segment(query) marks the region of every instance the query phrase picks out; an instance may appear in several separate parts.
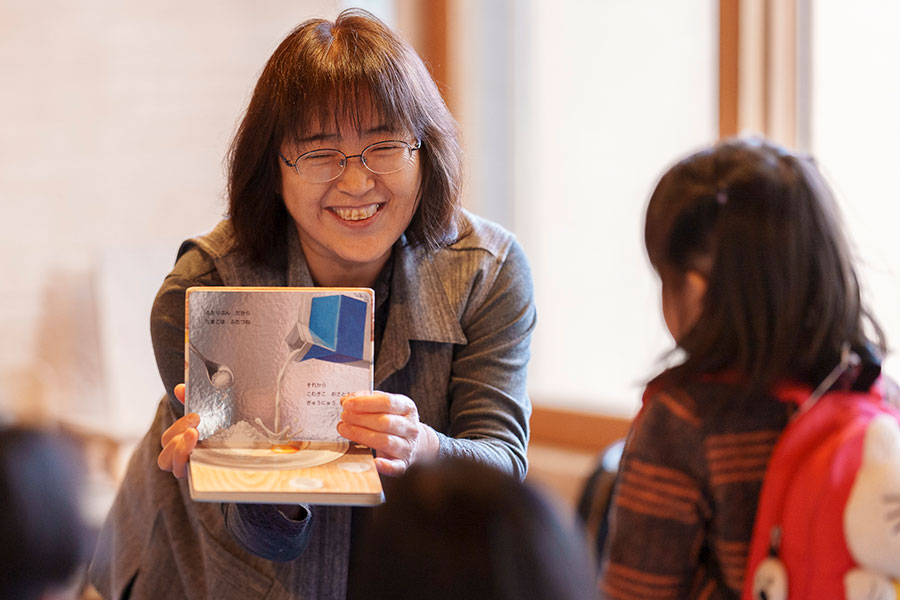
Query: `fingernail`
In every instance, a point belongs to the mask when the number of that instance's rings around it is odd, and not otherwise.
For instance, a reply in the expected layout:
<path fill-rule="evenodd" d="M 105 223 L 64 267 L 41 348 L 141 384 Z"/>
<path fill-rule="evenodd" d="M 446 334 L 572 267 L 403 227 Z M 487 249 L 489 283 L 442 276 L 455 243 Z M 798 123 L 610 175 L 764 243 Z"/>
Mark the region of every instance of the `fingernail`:
<path fill-rule="evenodd" d="M 200 423 L 200 418 L 198 414 L 196 413 L 191 413 L 187 415 L 188 421 L 188 422 L 192 424 L 192 426 L 196 426 Z"/>

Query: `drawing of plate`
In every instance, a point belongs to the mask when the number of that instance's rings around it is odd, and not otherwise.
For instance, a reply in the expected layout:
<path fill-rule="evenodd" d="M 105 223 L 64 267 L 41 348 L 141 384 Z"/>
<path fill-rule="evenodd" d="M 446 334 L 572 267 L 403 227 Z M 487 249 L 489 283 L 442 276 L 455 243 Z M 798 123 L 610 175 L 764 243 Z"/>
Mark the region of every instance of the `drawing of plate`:
<path fill-rule="evenodd" d="M 245 469 L 294 469 L 307 468 L 322 465 L 338 459 L 348 451 L 350 442 L 317 442 L 303 441 L 286 444 L 277 444 L 270 447 L 220 447 L 214 448 L 198 446 L 192 453 L 190 460 L 218 466 Z"/>

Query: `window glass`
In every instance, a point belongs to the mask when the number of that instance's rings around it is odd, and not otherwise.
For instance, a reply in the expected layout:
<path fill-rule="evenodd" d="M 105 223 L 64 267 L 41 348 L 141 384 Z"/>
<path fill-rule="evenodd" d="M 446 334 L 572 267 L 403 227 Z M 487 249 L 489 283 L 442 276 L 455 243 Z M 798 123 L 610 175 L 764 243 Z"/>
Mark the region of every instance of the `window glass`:
<path fill-rule="evenodd" d="M 658 284 L 646 258 L 643 243 L 643 213 L 658 176 L 676 159 L 717 138 L 718 3 L 711 0 L 659 0 L 590 2 L 559 0 L 532 3 L 530 15 L 521 29 L 516 72 L 519 97 L 516 103 L 512 225 L 531 260 L 538 304 L 538 325 L 533 341 L 529 379 L 533 402 L 618 414 L 631 414 L 638 405 L 643 385 L 659 366 L 658 361 L 671 344 L 660 314 Z"/>
<path fill-rule="evenodd" d="M 848 3 L 837 0 L 813 0 L 811 4 L 810 150 L 828 175 L 839 197 L 850 237 L 854 243 L 866 299 L 885 331 L 890 347 L 896 348 L 900 338 L 900 255 L 896 248 L 897 226 L 900 221 L 900 195 L 896 181 L 899 157 L 900 121 L 897 111 L 900 104 L 900 39 L 895 32 L 900 19 L 900 4 L 894 0 L 864 0 Z M 896 372 L 900 367 L 895 352 L 885 363 L 885 371 Z"/>

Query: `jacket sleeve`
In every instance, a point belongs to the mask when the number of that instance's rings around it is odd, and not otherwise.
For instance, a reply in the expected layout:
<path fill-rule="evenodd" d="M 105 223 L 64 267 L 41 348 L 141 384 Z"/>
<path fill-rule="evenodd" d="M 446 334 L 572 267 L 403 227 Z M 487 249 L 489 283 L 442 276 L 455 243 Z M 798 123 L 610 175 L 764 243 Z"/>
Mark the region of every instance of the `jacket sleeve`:
<path fill-rule="evenodd" d="M 185 293 L 190 286 L 219 286 L 224 285 L 210 257 L 194 246 L 181 256 L 163 282 L 153 304 L 150 321 L 152 343 L 159 372 L 167 395 L 177 416 L 184 415 L 184 406 L 174 397 L 174 386 L 185 381 L 185 359 L 184 355 L 185 335 Z"/>
<path fill-rule="evenodd" d="M 265 559 L 282 562 L 290 561 L 300 556 L 307 547 L 312 529 L 313 514 L 309 508 L 303 505 L 299 505 L 300 515 L 298 519 L 290 519 L 274 504 L 222 504 L 222 511 L 228 531 L 246 550 Z"/>
<path fill-rule="evenodd" d="M 219 286 L 224 285 L 211 258 L 198 248 L 194 247 L 185 252 L 178 260 L 173 270 L 165 279 L 155 299 L 151 314 L 151 335 L 158 368 L 165 388 L 176 415 L 184 415 L 184 407 L 173 395 L 174 386 L 184 382 L 185 291 L 192 286 Z M 296 520 L 288 519 L 275 505 L 223 504 L 221 508 L 227 529 L 234 539 L 250 552 L 261 557 L 278 561 L 291 560 L 302 554 L 308 544 L 312 521 L 312 512 L 305 507 L 301 507 L 301 518 Z"/>
<path fill-rule="evenodd" d="M 703 441 L 698 423 L 686 409 L 670 396 L 661 393 L 648 398 L 633 424 L 622 457 L 609 516 L 610 529 L 600 583 L 601 598 L 653 599 L 690 597 L 698 580 L 699 556 L 704 550 L 705 532 L 711 511 L 701 478 L 704 467 Z"/>
<path fill-rule="evenodd" d="M 480 280 L 474 284 L 470 302 L 460 321 L 468 342 L 455 348 L 449 385 L 450 427 L 447 435 L 439 434 L 441 456 L 461 456 L 488 463 L 521 479 L 525 477 L 527 469 L 526 449 L 528 441 L 531 404 L 526 392 L 526 375 L 530 352 L 530 338 L 536 322 L 536 313 L 531 275 L 525 254 L 514 239 L 495 276 Z"/>

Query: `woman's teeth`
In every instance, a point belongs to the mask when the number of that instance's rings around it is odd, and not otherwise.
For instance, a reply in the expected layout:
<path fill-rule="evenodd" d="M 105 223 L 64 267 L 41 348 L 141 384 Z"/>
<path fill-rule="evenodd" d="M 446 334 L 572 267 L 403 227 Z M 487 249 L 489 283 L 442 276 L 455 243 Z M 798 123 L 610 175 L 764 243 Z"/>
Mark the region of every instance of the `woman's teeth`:
<path fill-rule="evenodd" d="M 351 221 L 363 220 L 371 217 L 377 212 L 379 205 L 377 204 L 372 204 L 368 206 L 360 208 L 345 208 L 333 207 L 331 210 L 341 218 L 341 219 Z"/>

